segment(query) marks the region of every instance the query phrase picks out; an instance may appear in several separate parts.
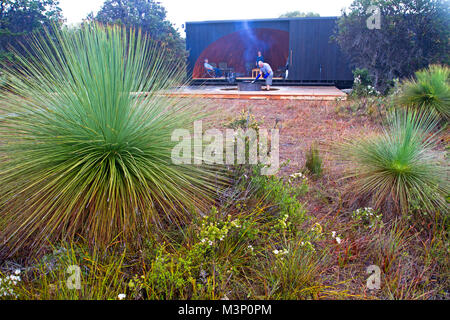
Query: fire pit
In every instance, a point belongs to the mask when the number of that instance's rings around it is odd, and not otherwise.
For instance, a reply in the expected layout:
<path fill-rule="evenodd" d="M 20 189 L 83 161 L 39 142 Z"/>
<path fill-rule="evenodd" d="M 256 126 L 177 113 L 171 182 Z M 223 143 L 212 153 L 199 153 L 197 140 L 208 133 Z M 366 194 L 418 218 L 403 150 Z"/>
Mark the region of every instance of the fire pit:
<path fill-rule="evenodd" d="M 240 82 L 238 83 L 238 87 L 239 91 L 261 91 L 261 84 L 257 83 L 253 83 L 249 81 L 243 81 L 245 82 Z"/>

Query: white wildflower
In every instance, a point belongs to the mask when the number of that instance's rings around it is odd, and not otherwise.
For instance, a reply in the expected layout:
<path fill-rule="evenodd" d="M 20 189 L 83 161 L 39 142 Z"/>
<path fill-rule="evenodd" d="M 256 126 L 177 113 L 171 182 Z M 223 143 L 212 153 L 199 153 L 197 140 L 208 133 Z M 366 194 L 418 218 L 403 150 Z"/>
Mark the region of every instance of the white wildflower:
<path fill-rule="evenodd" d="M 239 228 L 242 226 L 240 225 L 238 220 L 233 220 L 231 223 L 232 226 L 238 228 Z"/>
<path fill-rule="evenodd" d="M 297 173 L 292 174 L 291 173 L 290 178 L 295 179 L 300 179 L 307 180 L 307 178 L 303 173 L 299 172 Z"/>

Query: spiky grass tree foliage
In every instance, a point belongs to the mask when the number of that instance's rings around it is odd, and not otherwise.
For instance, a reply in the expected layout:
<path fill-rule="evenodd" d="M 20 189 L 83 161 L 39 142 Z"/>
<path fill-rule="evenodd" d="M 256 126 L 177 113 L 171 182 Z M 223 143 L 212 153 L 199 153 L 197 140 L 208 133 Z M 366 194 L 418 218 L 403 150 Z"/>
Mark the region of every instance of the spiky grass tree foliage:
<path fill-rule="evenodd" d="M 17 69 L 6 71 L 9 78 L 9 92 L 1 92 L 0 103 L 2 115 L 0 119 L 0 217 L 3 222 L 1 233 L 1 253 L 9 255 L 21 249 L 39 250 L 47 241 L 72 240 L 79 234 L 87 239 L 96 247 L 103 247 L 115 239 L 138 241 L 159 217 L 164 216 L 174 222 L 184 218 L 195 208 L 205 208 L 210 200 L 216 175 L 202 167 L 172 165 L 171 152 L 176 142 L 171 141 L 172 132 L 178 128 L 189 129 L 198 115 L 191 101 L 167 97 L 160 92 L 180 82 L 183 70 L 181 61 L 176 63 L 162 46 L 131 30 L 92 24 L 75 31 L 67 30 L 33 39 L 30 57 L 17 56 L 20 63 Z"/>
<path fill-rule="evenodd" d="M 450 118 L 450 68 L 447 66 L 433 65 L 426 69 L 416 72 L 416 78 L 405 82 L 401 88 L 401 92 L 397 99 L 398 103 L 405 106 L 415 108 L 422 110 L 433 110 L 439 113 L 443 119 L 448 121 Z"/>
<path fill-rule="evenodd" d="M 433 113 L 408 112 L 404 110 L 398 110 L 389 115 L 383 132 L 378 135 L 349 140 L 340 145 L 339 154 L 349 165 L 348 178 L 354 178 L 353 192 L 356 197 L 370 198 L 374 207 L 384 209 L 391 209 L 395 212 L 407 212 L 411 204 L 418 205 L 426 212 L 446 211 L 447 207 L 444 198 L 449 192 L 448 167 L 445 163 L 444 153 L 436 150 L 438 139 L 438 133 L 434 130 L 440 118 Z"/>
<path fill-rule="evenodd" d="M 306 161 L 305 166 L 311 174 L 313 174 L 320 177 L 321 176 L 323 171 L 322 164 L 322 158 L 320 157 L 319 150 L 316 143 L 313 143 L 310 148 L 306 154 Z"/>

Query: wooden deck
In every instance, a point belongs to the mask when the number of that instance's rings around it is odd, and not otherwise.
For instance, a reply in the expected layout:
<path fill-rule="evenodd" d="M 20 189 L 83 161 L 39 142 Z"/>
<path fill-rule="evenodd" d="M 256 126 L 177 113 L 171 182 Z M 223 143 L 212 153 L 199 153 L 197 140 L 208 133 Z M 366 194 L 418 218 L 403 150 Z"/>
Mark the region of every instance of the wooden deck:
<path fill-rule="evenodd" d="M 289 86 L 271 87 L 274 89 L 269 92 L 265 91 L 249 92 L 242 92 L 237 90 L 237 87 L 215 86 L 205 86 L 201 87 L 188 87 L 178 90 L 169 92 L 167 95 L 183 97 L 209 98 L 216 99 L 232 99 L 255 100 L 309 100 L 332 101 L 338 99 L 346 100 L 346 94 L 335 87 L 331 86 L 326 87 L 300 86 Z"/>

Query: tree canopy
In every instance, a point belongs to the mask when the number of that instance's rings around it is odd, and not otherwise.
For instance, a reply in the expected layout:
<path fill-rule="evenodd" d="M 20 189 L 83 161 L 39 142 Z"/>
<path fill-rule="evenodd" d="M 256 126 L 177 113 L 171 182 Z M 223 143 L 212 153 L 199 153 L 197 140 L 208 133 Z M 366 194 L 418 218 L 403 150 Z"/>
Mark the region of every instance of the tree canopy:
<path fill-rule="evenodd" d="M 287 18 L 304 17 L 320 17 L 320 14 L 312 12 L 307 12 L 293 11 L 289 11 L 291 12 L 287 12 L 279 16 L 281 17 L 278 18 Z"/>
<path fill-rule="evenodd" d="M 102 23 L 113 24 L 121 24 L 125 26 L 140 29 L 147 34 L 153 39 L 165 43 L 168 49 L 173 50 L 177 57 L 185 57 L 185 43 L 178 32 L 166 18 L 166 10 L 160 3 L 154 0 L 106 0 L 94 19 Z"/>
<path fill-rule="evenodd" d="M 39 31 L 54 24 L 60 24 L 62 21 L 62 16 L 58 0 L 1 0 L 0 5 L 0 60 L 8 59 L 12 56 L 8 52 L 8 48 L 12 46 L 18 49 L 20 48 L 19 44 L 24 40 L 26 36 L 34 32 Z"/>
<path fill-rule="evenodd" d="M 394 78 L 410 77 L 416 71 L 433 63 L 443 63 L 447 65 L 450 61 L 449 56 L 450 50 L 449 46 L 450 28 L 449 3 L 445 0 L 356 0 L 351 4 L 349 12 L 344 12 L 338 23 L 338 29 L 336 35 L 336 39 L 342 49 L 349 57 L 353 67 L 368 69 L 372 76 L 378 89 L 385 90 Z M 377 6 L 381 17 L 380 28 L 368 28 L 367 21 L 373 17 L 373 11 L 369 9 L 371 5 Z"/>

